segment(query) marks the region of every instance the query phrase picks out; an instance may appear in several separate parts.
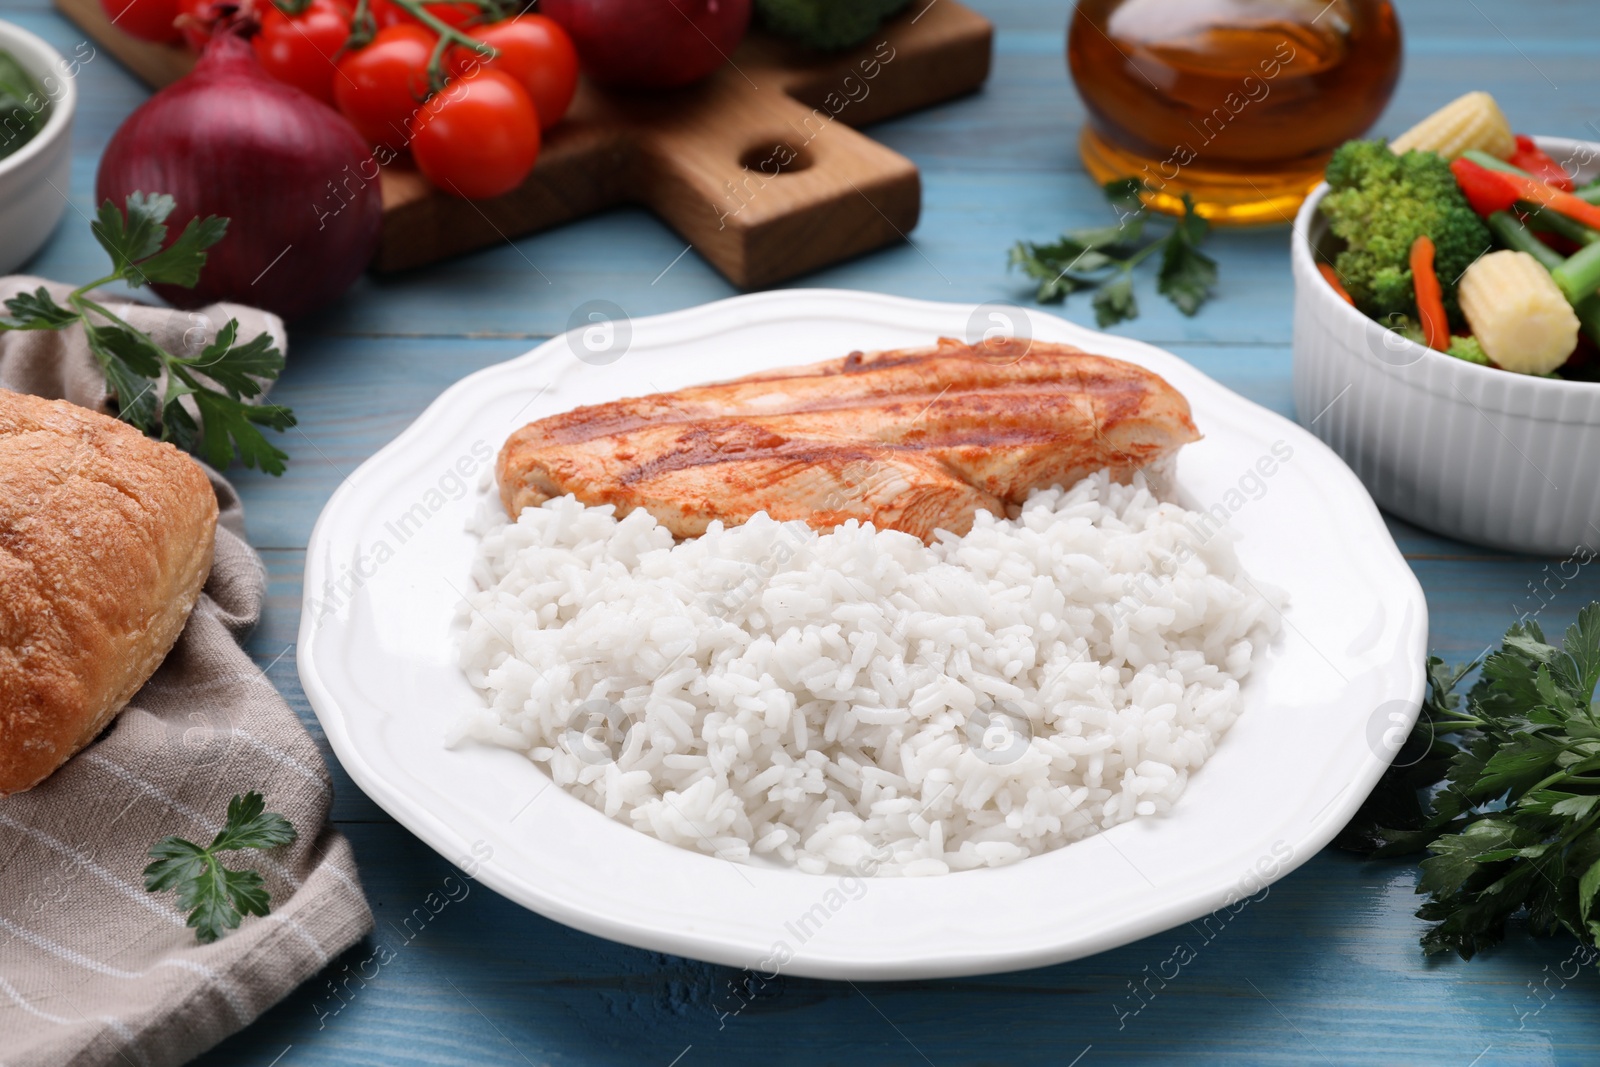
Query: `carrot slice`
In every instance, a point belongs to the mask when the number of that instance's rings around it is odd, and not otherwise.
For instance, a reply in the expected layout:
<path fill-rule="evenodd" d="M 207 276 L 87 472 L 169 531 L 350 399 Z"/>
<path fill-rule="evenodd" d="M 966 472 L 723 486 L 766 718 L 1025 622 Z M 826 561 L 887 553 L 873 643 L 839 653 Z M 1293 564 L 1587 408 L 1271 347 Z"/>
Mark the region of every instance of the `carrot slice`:
<path fill-rule="evenodd" d="M 1410 250 L 1409 261 L 1412 272 L 1420 322 L 1427 346 L 1438 351 L 1447 351 L 1450 341 L 1449 325 L 1442 298 L 1442 290 L 1434 268 L 1435 247 L 1430 237 L 1421 234 L 1415 240 Z"/>
<path fill-rule="evenodd" d="M 1571 193 L 1564 192 L 1536 179 L 1519 174 L 1492 172 L 1508 188 L 1515 192 L 1518 198 L 1546 207 L 1594 229 L 1600 230 L 1600 207 L 1583 200 Z"/>
<path fill-rule="evenodd" d="M 1330 264 L 1318 262 L 1317 266 L 1319 271 L 1330 286 L 1342 300 L 1354 306 L 1354 301 L 1343 285 L 1336 271 Z"/>

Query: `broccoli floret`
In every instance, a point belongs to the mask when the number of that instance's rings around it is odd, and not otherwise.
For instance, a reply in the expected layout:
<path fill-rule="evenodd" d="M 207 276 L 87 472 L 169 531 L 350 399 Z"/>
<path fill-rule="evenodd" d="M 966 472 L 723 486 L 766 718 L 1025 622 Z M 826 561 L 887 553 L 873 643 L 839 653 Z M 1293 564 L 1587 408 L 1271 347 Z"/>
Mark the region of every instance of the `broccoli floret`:
<path fill-rule="evenodd" d="M 1415 313 L 1414 284 L 1407 260 L 1414 238 L 1425 233 L 1435 242 L 1435 269 L 1440 281 L 1447 312 L 1458 325 L 1462 321 L 1454 284 L 1473 261 L 1492 246 L 1491 234 L 1463 196 L 1446 161 L 1435 153 L 1412 150 L 1396 156 L 1383 141 L 1350 141 L 1338 148 L 1325 171 L 1331 189 L 1320 205 L 1334 234 L 1344 239 L 1348 247 L 1337 256 L 1336 269 L 1357 307 L 1380 322 L 1395 314 Z"/>
<path fill-rule="evenodd" d="M 868 38 L 882 21 L 906 7 L 910 0 L 756 0 L 755 7 L 762 24 L 776 34 L 794 39 L 819 50 L 834 51 L 853 47 Z"/>
<path fill-rule="evenodd" d="M 1470 362 L 1487 366 L 1490 362 L 1476 337 L 1468 336 L 1456 336 L 1451 338 L 1447 351 L 1448 355 Z"/>

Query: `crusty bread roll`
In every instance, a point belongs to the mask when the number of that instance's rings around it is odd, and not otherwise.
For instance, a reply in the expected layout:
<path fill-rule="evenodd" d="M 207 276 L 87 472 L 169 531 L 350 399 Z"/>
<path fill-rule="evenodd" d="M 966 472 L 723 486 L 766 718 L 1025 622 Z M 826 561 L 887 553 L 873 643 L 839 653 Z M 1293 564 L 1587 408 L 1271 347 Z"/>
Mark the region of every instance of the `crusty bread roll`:
<path fill-rule="evenodd" d="M 157 669 L 183 628 L 211 567 L 217 512 L 216 498 L 201 467 L 172 445 L 153 441 L 122 422 L 71 404 L 0 390 L 0 796 L 33 787 L 96 737 Z"/>

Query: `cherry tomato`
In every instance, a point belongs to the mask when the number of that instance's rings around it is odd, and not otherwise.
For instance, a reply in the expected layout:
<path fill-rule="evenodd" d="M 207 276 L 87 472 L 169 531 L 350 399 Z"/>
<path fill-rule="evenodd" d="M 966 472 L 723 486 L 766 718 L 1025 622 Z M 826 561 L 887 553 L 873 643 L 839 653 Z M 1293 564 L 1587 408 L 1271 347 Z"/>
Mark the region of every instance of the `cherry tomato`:
<path fill-rule="evenodd" d="M 467 34 L 494 47 L 501 54 L 485 62 L 469 49 L 459 46 L 452 50 L 450 63 L 452 71 L 458 74 L 469 73 L 475 64 L 502 71 L 516 79 L 527 91 L 540 117 L 541 127 L 546 130 L 555 125 L 566 113 L 576 89 L 579 67 L 577 53 L 570 36 L 559 24 L 545 16 L 530 13 L 515 19 L 472 29 Z"/>
<path fill-rule="evenodd" d="M 380 30 L 369 45 L 343 56 L 337 63 L 337 75 L 333 80 L 333 94 L 338 108 L 369 143 L 403 147 L 412 116 L 419 111 L 428 91 L 427 65 L 437 38 L 433 33 L 415 24 L 399 24 Z"/>
<path fill-rule="evenodd" d="M 476 4 L 464 3 L 431 3 L 423 5 L 428 13 L 454 28 L 460 29 L 482 14 L 483 9 Z"/>
<path fill-rule="evenodd" d="M 331 105 L 335 104 L 333 89 L 335 62 L 350 33 L 350 12 L 337 0 L 313 0 L 301 14 L 290 17 L 269 2 L 262 17 L 260 30 L 252 43 L 258 59 L 269 74 Z"/>
<path fill-rule="evenodd" d="M 408 13 L 388 0 L 369 0 L 368 10 L 374 21 L 376 29 L 380 30 L 395 25 L 407 22 L 413 22 Z"/>
<path fill-rule="evenodd" d="M 100 0 L 103 11 L 119 29 L 133 36 L 144 40 L 164 43 L 178 41 L 180 33 L 174 22 L 179 13 L 178 0 Z"/>
<path fill-rule="evenodd" d="M 475 4 L 446 2 L 423 4 L 426 10 L 441 21 L 455 28 L 461 28 L 481 14 L 482 8 Z M 401 24 L 423 25 L 403 8 L 389 0 L 369 0 L 369 10 L 378 29 Z"/>
<path fill-rule="evenodd" d="M 454 80 L 419 112 L 412 124 L 411 151 L 422 173 L 443 190 L 472 200 L 500 196 L 521 185 L 533 168 L 540 146 L 539 120 L 531 99 L 516 79 L 498 70 L 485 69 L 472 76 Z"/>

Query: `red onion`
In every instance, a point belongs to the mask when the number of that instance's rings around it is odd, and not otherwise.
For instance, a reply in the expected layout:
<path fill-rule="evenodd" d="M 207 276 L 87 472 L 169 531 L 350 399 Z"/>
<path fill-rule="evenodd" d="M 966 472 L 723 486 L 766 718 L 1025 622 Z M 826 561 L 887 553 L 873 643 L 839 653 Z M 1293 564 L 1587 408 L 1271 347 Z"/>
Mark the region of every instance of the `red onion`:
<path fill-rule="evenodd" d="M 212 36 L 190 74 L 156 94 L 132 114 L 112 137 L 99 166 L 96 199 L 121 205 L 129 192 L 168 193 L 177 201 L 168 227 L 173 238 L 192 216 L 218 215 L 231 219 L 225 238 L 211 248 L 198 285 L 191 290 L 162 284 L 153 287 L 166 301 L 184 309 L 228 299 L 296 318 L 341 296 L 357 280 L 376 251 L 381 225 L 381 199 L 376 164 L 362 139 L 339 113 L 300 90 L 271 78 L 260 66 L 247 40 L 225 27 Z"/>

